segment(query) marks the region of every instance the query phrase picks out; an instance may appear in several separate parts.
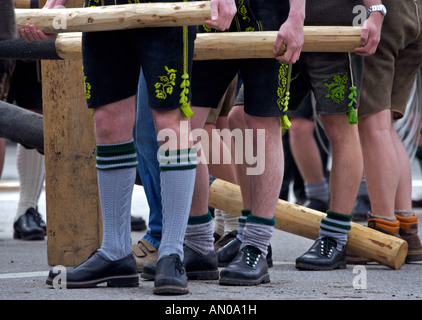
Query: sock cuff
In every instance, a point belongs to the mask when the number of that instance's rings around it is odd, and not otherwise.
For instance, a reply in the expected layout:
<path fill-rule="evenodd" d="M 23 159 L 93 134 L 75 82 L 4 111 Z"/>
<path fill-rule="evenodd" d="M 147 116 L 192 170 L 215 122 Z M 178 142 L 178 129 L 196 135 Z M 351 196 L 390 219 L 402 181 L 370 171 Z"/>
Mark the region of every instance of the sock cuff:
<path fill-rule="evenodd" d="M 192 225 L 195 224 L 202 224 L 207 223 L 213 220 L 213 218 L 211 212 L 208 212 L 207 214 L 199 216 L 190 216 L 188 220 L 188 224 Z"/>
<path fill-rule="evenodd" d="M 160 171 L 177 170 L 187 170 L 196 168 L 197 164 L 197 150 L 194 146 L 193 148 L 173 150 L 163 150 L 159 149 L 158 154 L 158 158 Z"/>
<path fill-rule="evenodd" d="M 96 152 L 96 168 L 100 170 L 120 169 L 123 168 L 137 167 L 138 164 L 136 152 L 136 148 L 133 139 L 126 142 L 119 143 L 115 144 L 105 144 L 97 145 Z"/>
<path fill-rule="evenodd" d="M 320 225 L 320 229 L 330 232 L 342 233 L 346 234 L 350 232 L 351 228 L 351 222 L 352 215 L 345 215 L 328 210 L 327 211 L 327 216 L 322 219 Z"/>
<path fill-rule="evenodd" d="M 334 219 L 341 221 L 348 222 L 350 222 L 353 216 L 354 215 L 347 215 L 339 213 L 334 212 L 330 210 L 327 210 L 326 212 L 328 217 Z"/>
<path fill-rule="evenodd" d="M 247 209 L 242 209 L 241 212 L 242 216 L 245 217 L 249 216 L 251 214 L 251 210 Z"/>
<path fill-rule="evenodd" d="M 255 223 L 270 226 L 275 226 L 275 218 L 269 219 L 252 215 L 251 213 L 250 215 L 248 215 L 246 219 L 246 223 Z"/>

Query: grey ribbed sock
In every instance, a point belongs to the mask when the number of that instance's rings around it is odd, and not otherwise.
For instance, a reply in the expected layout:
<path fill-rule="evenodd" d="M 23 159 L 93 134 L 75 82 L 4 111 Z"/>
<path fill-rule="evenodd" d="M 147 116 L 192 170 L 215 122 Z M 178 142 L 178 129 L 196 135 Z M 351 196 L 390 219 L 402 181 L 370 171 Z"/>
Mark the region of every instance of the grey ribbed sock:
<path fill-rule="evenodd" d="M 201 216 L 189 217 L 185 237 L 185 244 L 190 248 L 196 252 L 205 255 L 210 252 L 214 251 L 213 222 L 213 218 L 210 212 L 206 214 Z"/>
<path fill-rule="evenodd" d="M 97 170 L 99 185 L 103 222 L 103 235 L 101 247 L 99 251 L 102 255 L 111 260 L 118 260 L 124 258 L 132 252 L 131 239 L 131 202 L 134 182 L 136 177 L 136 168 L 123 168 L 125 169 L 107 170 Z"/>
<path fill-rule="evenodd" d="M 308 198 L 311 199 L 315 199 L 327 202 L 329 201 L 329 187 L 328 183 L 326 179 L 323 180 L 323 181 L 315 183 L 307 184 L 305 184 L 305 192 Z"/>
<path fill-rule="evenodd" d="M 251 211 L 247 209 L 243 209 L 245 210 L 241 210 L 242 216 L 241 215 L 238 219 L 238 234 L 235 236 L 239 239 L 238 240 L 242 242 L 243 240 L 243 233 L 246 222 L 247 217 L 251 214 Z"/>
<path fill-rule="evenodd" d="M 163 222 L 162 237 L 159 249 L 159 259 L 170 254 L 178 254 L 182 262 L 184 257 L 183 246 L 188 219 L 191 206 L 193 192 L 195 183 L 197 159 L 197 152 L 195 147 L 191 149 L 177 150 L 164 152 L 159 149 L 159 163 L 160 169 L 161 189 Z"/>
<path fill-rule="evenodd" d="M 248 245 L 253 245 L 257 247 L 262 253 L 265 258 L 268 252 L 268 248 L 273 232 L 275 224 L 275 219 L 268 219 L 256 216 L 249 215 L 246 220 L 246 224 L 243 233 L 243 241 L 241 247 L 242 248 Z"/>
<path fill-rule="evenodd" d="M 320 225 L 320 238 L 324 237 L 328 237 L 334 239 L 337 243 L 337 248 L 341 251 L 347 242 L 347 236 L 350 231 L 351 227 L 351 221 L 352 215 L 346 215 L 327 210 L 327 216 L 322 219 Z"/>
<path fill-rule="evenodd" d="M 102 244 L 99 253 L 111 260 L 118 260 L 132 253 L 131 238 L 131 203 L 133 188 L 136 176 L 136 168 L 137 164 L 136 151 L 133 140 L 121 143 L 102 145 L 97 145 L 97 151 L 96 164 L 100 197 L 101 201 L 103 232 Z"/>

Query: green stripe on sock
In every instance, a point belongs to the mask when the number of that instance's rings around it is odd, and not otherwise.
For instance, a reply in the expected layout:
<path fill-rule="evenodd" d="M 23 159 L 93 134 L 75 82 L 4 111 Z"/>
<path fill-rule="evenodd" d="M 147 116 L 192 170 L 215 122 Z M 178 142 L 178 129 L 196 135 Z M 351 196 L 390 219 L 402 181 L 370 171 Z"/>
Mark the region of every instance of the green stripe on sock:
<path fill-rule="evenodd" d="M 213 220 L 213 218 L 211 212 L 208 212 L 207 214 L 199 216 L 190 216 L 188 220 L 188 224 L 192 224 L 190 225 L 197 224 L 201 224 L 209 222 Z"/>
<path fill-rule="evenodd" d="M 251 214 L 247 216 L 246 221 L 248 223 L 254 223 L 266 225 L 271 226 L 275 226 L 275 220 L 274 218 L 270 219 L 265 218 L 252 215 L 253 214 Z"/>
<path fill-rule="evenodd" d="M 136 167 L 138 164 L 135 145 L 133 140 L 127 142 L 115 144 L 101 145 L 97 145 L 96 166 L 97 170 L 109 170 Z"/>
<path fill-rule="evenodd" d="M 329 210 L 327 212 L 327 216 L 322 219 L 320 224 L 320 228 L 327 231 L 341 233 L 349 233 L 351 229 L 351 225 L 350 220 L 351 222 L 352 215 L 345 215 L 334 212 L 333 212 Z"/>

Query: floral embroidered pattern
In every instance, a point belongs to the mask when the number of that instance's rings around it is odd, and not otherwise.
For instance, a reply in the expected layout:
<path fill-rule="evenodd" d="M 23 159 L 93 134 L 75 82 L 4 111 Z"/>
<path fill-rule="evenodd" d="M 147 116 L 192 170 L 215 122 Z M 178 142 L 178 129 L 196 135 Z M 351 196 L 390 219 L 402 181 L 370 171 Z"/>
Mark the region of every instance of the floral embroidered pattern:
<path fill-rule="evenodd" d="M 248 11 L 247 10 L 246 6 L 244 4 L 244 0 L 239 0 L 238 3 L 239 4 L 238 9 L 237 11 L 242 18 L 242 19 L 248 21 L 246 22 L 250 22 L 251 19 L 247 16 Z"/>
<path fill-rule="evenodd" d="M 84 83 L 84 88 L 85 96 L 86 100 L 89 100 L 91 97 L 91 85 L 88 81 L 87 83 L 87 76 L 84 75 L 83 79 Z"/>
<path fill-rule="evenodd" d="M 279 73 L 278 78 L 279 86 L 277 90 L 278 99 L 277 102 L 279 108 L 285 113 L 288 109 L 288 104 L 290 97 L 289 87 L 290 87 L 291 68 L 291 64 L 280 63 Z M 290 128 L 291 124 L 289 120 L 287 115 L 283 115 L 281 118 L 281 126 L 284 130 Z"/>
<path fill-rule="evenodd" d="M 165 100 L 166 99 L 168 94 L 170 95 L 173 93 L 173 89 L 175 85 L 176 74 L 177 70 L 171 69 L 170 69 L 166 66 L 165 65 L 165 69 L 168 75 L 164 76 L 160 76 L 159 78 L 161 82 L 157 82 L 155 85 L 156 92 L 156 96 L 157 98 Z"/>
<path fill-rule="evenodd" d="M 286 111 L 287 109 L 289 97 L 288 87 L 288 83 L 289 79 L 288 78 L 289 64 L 281 63 L 281 65 L 279 69 L 279 73 L 278 77 L 279 85 L 277 92 L 278 98 L 277 103 L 280 109 L 281 110 Z"/>
<path fill-rule="evenodd" d="M 339 75 L 334 75 L 333 80 L 333 82 L 329 83 L 324 83 L 325 88 L 326 86 L 327 92 L 325 98 L 331 98 L 334 102 L 339 103 L 339 102 L 344 100 L 345 98 L 345 90 L 346 86 L 345 86 L 348 81 L 348 75 L 347 73 L 342 77 Z"/>

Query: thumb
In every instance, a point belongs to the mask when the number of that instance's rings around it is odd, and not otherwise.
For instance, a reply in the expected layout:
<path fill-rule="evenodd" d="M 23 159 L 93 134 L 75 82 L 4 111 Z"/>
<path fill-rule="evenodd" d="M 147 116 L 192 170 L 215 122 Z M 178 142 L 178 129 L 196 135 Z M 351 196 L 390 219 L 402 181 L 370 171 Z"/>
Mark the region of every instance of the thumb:
<path fill-rule="evenodd" d="M 218 20 L 218 3 L 217 3 L 213 1 L 211 1 L 211 20 L 215 21 Z"/>

